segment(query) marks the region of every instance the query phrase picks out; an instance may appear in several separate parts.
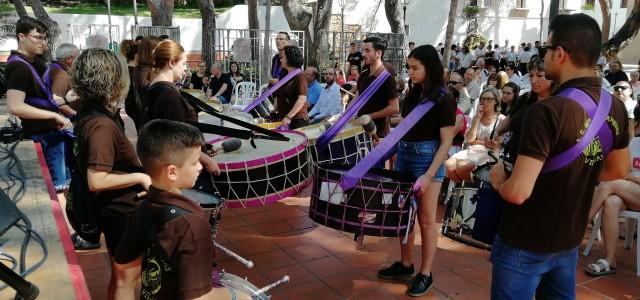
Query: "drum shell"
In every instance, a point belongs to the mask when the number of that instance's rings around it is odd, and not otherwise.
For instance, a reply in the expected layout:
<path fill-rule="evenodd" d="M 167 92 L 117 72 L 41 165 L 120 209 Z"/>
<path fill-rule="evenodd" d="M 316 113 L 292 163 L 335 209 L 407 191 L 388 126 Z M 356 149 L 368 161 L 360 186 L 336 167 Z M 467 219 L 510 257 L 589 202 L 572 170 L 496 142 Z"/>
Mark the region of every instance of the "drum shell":
<path fill-rule="evenodd" d="M 246 280 L 238 276 L 228 273 L 219 273 L 216 283 L 222 286 L 233 290 L 242 295 L 252 296 L 251 300 L 252 299 L 259 300 L 268 300 L 271 298 L 264 293 L 256 295 L 252 294 L 260 289 L 258 287 Z"/>
<path fill-rule="evenodd" d="M 274 108 L 271 102 L 268 99 L 263 101 L 248 112 L 255 118 L 271 118 L 271 113 L 274 109 Z"/>
<path fill-rule="evenodd" d="M 343 173 L 350 169 L 353 165 L 335 164 L 319 164 L 314 170 L 315 174 L 309 213 L 310 218 L 318 224 L 346 232 L 357 233 L 373 236 L 397 237 L 405 234 L 408 226 L 411 231 L 415 219 L 410 214 L 410 200 L 404 201 L 407 197 L 415 179 L 409 176 L 392 171 L 379 169 L 373 169 L 366 174 L 356 187 L 344 192 L 344 197 L 341 203 L 330 200 L 320 200 L 323 184 L 339 184 Z M 400 206 L 401 201 L 405 202 Z"/>
<path fill-rule="evenodd" d="M 338 164 L 355 164 L 361 160 L 373 147 L 373 142 L 371 136 L 365 132 L 361 125 L 355 126 L 348 125 L 340 131 L 328 145 L 322 151 L 318 151 L 316 145 L 317 137 L 309 135 L 308 133 L 315 130 L 317 131 L 323 125 L 317 124 L 296 129 L 308 135 L 309 141 L 308 149 L 311 156 L 311 161 L 315 164 L 325 163 Z"/>
<path fill-rule="evenodd" d="M 472 238 L 488 244 L 492 244 L 497 233 L 500 222 L 503 209 L 505 205 L 505 201 L 500 196 L 490 185 L 484 185 L 478 192 L 478 202 L 476 208 L 476 218 L 472 233 Z"/>

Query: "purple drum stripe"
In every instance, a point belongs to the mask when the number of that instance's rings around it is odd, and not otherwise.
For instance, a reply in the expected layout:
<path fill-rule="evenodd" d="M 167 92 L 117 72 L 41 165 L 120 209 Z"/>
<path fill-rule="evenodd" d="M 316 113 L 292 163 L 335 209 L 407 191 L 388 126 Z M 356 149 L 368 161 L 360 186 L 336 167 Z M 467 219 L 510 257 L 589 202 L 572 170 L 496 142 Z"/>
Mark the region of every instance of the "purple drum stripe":
<path fill-rule="evenodd" d="M 227 207 L 232 208 L 260 207 L 279 201 L 287 197 L 293 196 L 299 193 L 300 190 L 306 188 L 311 182 L 311 178 L 307 178 L 307 179 L 296 185 L 290 188 L 278 193 L 266 195 L 263 202 L 258 198 L 252 198 L 244 201 L 236 200 L 227 200 L 226 203 Z"/>
<path fill-rule="evenodd" d="M 309 211 L 313 211 L 314 214 L 326 219 L 328 219 L 345 224 L 367 228 L 375 229 L 390 230 L 397 230 L 398 232 L 402 230 L 407 228 L 407 225 L 393 226 L 387 226 L 371 225 L 365 224 L 361 222 L 353 222 L 344 220 L 326 215 L 311 209 L 311 206 Z M 313 220 L 314 222 L 319 224 L 323 226 L 327 226 L 328 227 L 326 224 L 322 224 Z"/>
<path fill-rule="evenodd" d="M 306 149 L 308 141 L 305 135 L 298 131 L 287 131 L 275 130 L 278 132 L 288 132 L 295 133 L 302 136 L 304 139 L 300 144 L 293 148 L 287 150 L 281 153 L 272 155 L 264 158 L 259 159 L 255 159 L 243 162 L 218 163 L 221 170 L 227 171 L 244 170 L 248 168 L 260 167 L 265 165 L 274 163 L 282 161 L 301 153 Z M 223 138 L 213 139 L 207 143 L 211 144 L 228 139 L 228 137 Z"/>

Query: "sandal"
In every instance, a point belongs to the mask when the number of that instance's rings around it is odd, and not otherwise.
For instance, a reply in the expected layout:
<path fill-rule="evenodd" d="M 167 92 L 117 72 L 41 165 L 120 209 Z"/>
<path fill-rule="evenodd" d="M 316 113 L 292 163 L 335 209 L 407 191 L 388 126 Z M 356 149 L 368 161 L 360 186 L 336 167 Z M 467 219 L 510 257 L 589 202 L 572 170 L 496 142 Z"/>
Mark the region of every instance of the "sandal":
<path fill-rule="evenodd" d="M 607 260 L 600 258 L 602 259 L 598 259 L 595 263 L 590 264 L 585 267 L 585 272 L 593 276 L 601 276 L 615 273 L 616 272 L 616 268 L 611 268 L 609 263 Z"/>

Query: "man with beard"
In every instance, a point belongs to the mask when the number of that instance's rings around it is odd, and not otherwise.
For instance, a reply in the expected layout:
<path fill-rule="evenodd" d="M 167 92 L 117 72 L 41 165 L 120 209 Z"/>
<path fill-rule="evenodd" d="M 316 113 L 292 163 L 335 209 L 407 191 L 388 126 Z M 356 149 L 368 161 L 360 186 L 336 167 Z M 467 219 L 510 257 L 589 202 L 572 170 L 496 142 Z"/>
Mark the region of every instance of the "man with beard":
<path fill-rule="evenodd" d="M 335 71 L 331 67 L 325 70 L 324 76 L 326 85 L 321 91 L 318 101 L 309 113 L 310 119 L 311 117 L 310 124 L 316 124 L 334 115 L 339 114 L 342 110 L 340 88 L 335 82 Z"/>
<path fill-rule="evenodd" d="M 383 138 L 390 131 L 390 117 L 399 112 L 399 97 L 394 76 L 389 76 L 360 110 L 358 116 L 366 114 L 374 121 L 377 129 L 377 136 Z M 358 94 L 362 94 L 385 69 L 383 62 L 383 58 L 387 43 L 384 39 L 377 37 L 368 37 L 363 42 L 363 62 L 367 69 L 360 74 L 357 84 Z"/>
<path fill-rule="evenodd" d="M 283 55 L 284 47 L 290 45 L 290 35 L 286 32 L 279 32 L 276 37 L 275 42 L 276 40 L 276 48 L 278 49 L 278 53 L 272 58 L 271 71 L 271 79 L 269 79 L 269 84 L 273 85 L 282 77 L 286 75 L 286 71 L 281 67 L 280 58 Z"/>

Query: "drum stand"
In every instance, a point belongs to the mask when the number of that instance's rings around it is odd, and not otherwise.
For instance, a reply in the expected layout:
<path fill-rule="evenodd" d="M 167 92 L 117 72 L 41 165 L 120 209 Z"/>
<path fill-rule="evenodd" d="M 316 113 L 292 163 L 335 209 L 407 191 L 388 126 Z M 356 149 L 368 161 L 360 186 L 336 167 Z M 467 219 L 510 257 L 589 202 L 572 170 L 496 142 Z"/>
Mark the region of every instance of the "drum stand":
<path fill-rule="evenodd" d="M 466 225 L 464 224 L 466 220 L 462 220 L 457 230 L 452 230 L 450 227 L 452 221 L 448 218 L 456 214 L 453 210 L 456 210 L 459 205 L 463 205 L 459 202 L 464 201 L 464 195 L 454 195 L 453 193 L 456 188 L 450 188 L 446 187 L 446 195 L 444 198 L 445 208 L 445 217 L 443 221 L 441 230 L 442 234 L 456 241 L 484 250 L 491 251 L 493 246 L 474 239 L 467 234 L 463 234 Z M 465 184 L 465 180 L 461 184 L 464 189 Z M 450 186 L 453 182 L 449 182 Z M 472 196 L 477 198 L 477 195 Z M 442 189 L 445 189 L 444 185 Z M 482 187 L 481 183 L 480 187 Z"/>

